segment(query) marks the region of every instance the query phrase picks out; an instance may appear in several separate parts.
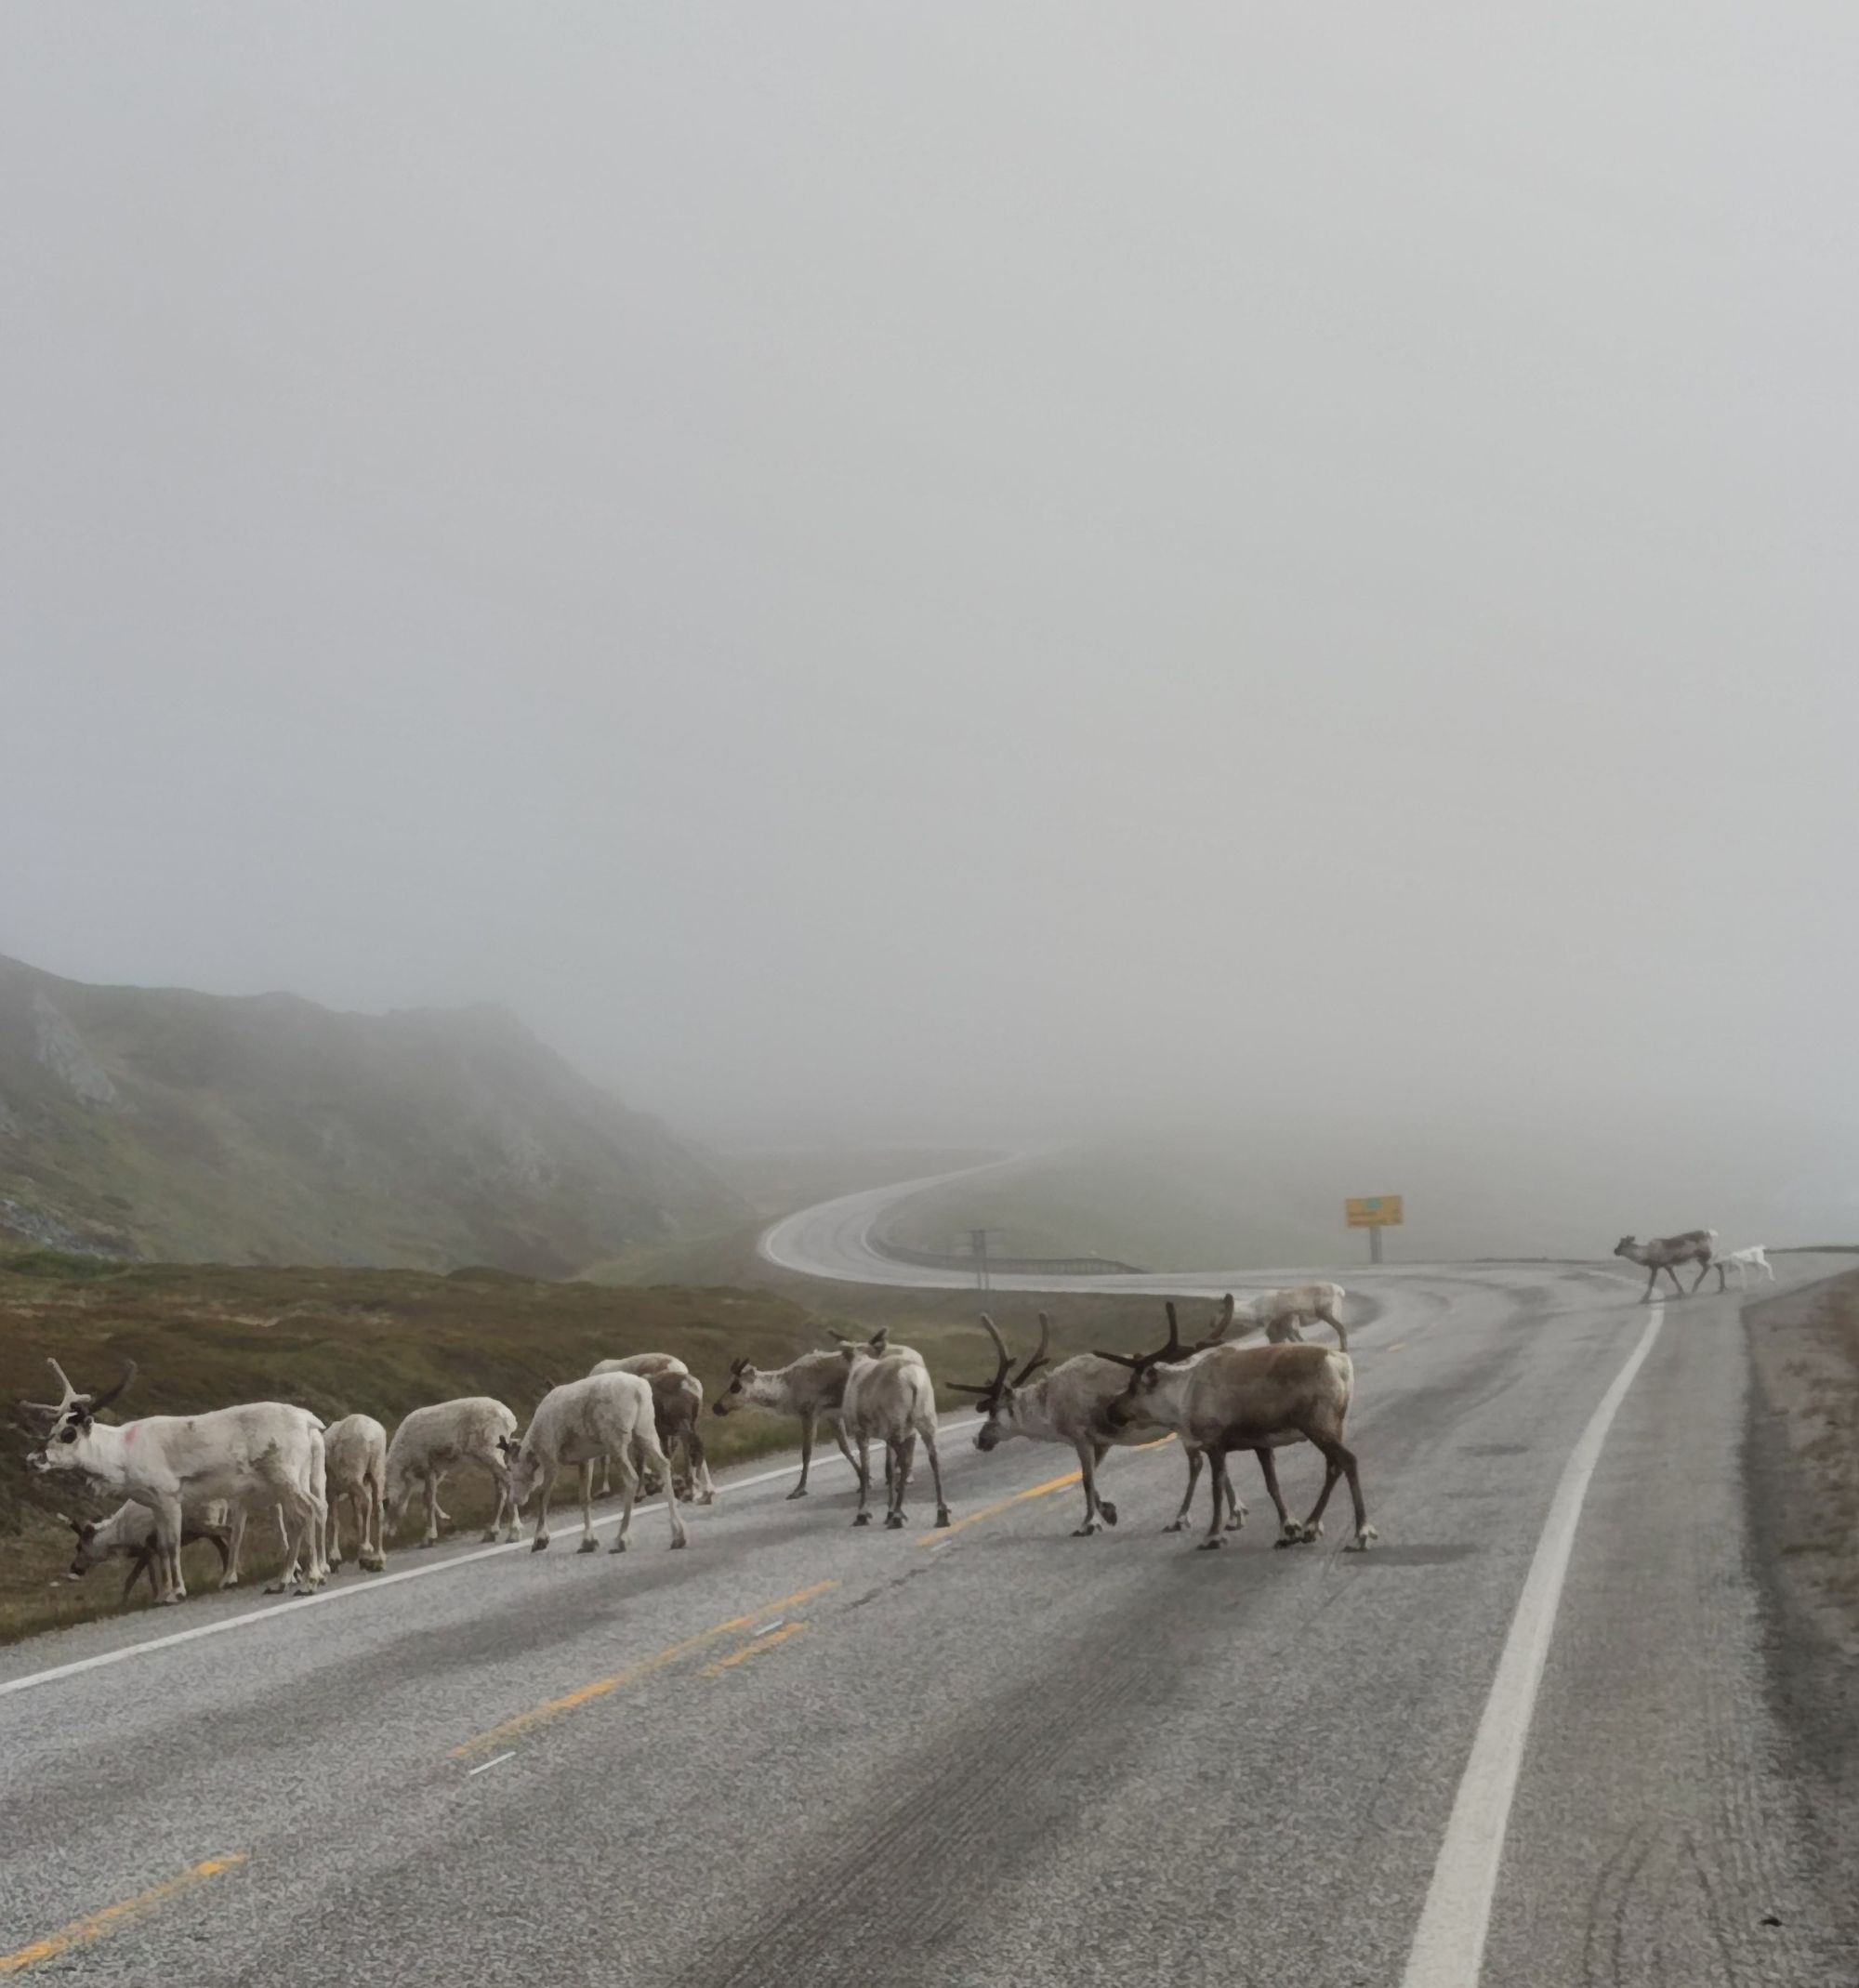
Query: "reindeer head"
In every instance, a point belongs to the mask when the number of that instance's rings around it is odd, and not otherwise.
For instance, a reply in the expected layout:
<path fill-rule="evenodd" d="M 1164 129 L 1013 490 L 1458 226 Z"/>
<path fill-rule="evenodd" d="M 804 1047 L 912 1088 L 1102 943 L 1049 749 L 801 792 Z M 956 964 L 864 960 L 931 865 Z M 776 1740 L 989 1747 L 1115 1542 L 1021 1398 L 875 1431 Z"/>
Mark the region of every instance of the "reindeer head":
<path fill-rule="evenodd" d="M 849 1367 L 861 1358 L 876 1360 L 884 1358 L 889 1350 L 888 1339 L 889 1326 L 880 1328 L 864 1342 L 855 1341 L 833 1328 L 829 1328 L 832 1336 L 837 1343 L 837 1349 Z"/>
<path fill-rule="evenodd" d="M 91 1438 L 96 1415 L 123 1393 L 137 1372 L 134 1361 L 125 1361 L 124 1374 L 114 1385 L 97 1396 L 74 1389 L 57 1360 L 47 1361 L 60 1385 L 63 1400 L 57 1405 L 20 1401 L 19 1405 L 35 1417 L 49 1419 L 43 1445 L 26 1457 L 28 1468 L 37 1472 L 86 1468 L 91 1460 Z"/>
<path fill-rule="evenodd" d="M 1638 1247 L 1636 1240 L 1633 1236 L 1628 1235 L 1622 1238 L 1612 1253 L 1618 1257 L 1633 1259 Z"/>
<path fill-rule="evenodd" d="M 95 1543 L 99 1531 L 99 1522 L 92 1521 L 78 1521 L 59 1512 L 57 1516 L 60 1522 L 70 1527 L 75 1535 L 75 1553 L 64 1579 L 73 1582 L 80 1580 L 91 1567 L 101 1563 L 107 1557 L 107 1551 L 96 1547 Z"/>
<path fill-rule="evenodd" d="M 1169 1327 L 1168 1339 L 1163 1348 L 1148 1353 L 1131 1356 L 1099 1349 L 1097 1357 L 1129 1370 L 1131 1377 L 1122 1393 L 1113 1398 L 1103 1411 L 1110 1428 L 1119 1430 L 1155 1419 L 1145 1403 L 1161 1383 L 1164 1367 L 1186 1360 L 1216 1343 L 1225 1331 L 1232 1313 L 1224 1309 L 1213 1323 L 1209 1336 L 1189 1347 L 1180 1339 L 1177 1308 L 1171 1300 L 1166 1306 Z"/>
<path fill-rule="evenodd" d="M 977 1448 L 988 1453 L 1011 1433 L 1013 1398 L 1036 1369 L 1048 1363 L 1050 1331 L 1049 1314 L 1040 1312 L 1040 1338 L 1035 1351 L 1009 1379 L 1012 1358 L 993 1319 L 983 1312 L 980 1321 L 993 1341 L 997 1360 L 997 1371 L 990 1382 L 983 1384 L 950 1383 L 952 1390 L 977 1396 L 977 1412 L 987 1418 L 976 1439 Z"/>
<path fill-rule="evenodd" d="M 520 1510 L 532 1494 L 540 1472 L 540 1456 L 537 1451 L 514 1436 L 501 1435 L 497 1438 L 497 1447 L 503 1460 L 507 1475 L 508 1494 L 515 1507 Z"/>
<path fill-rule="evenodd" d="M 735 1409 L 752 1405 L 748 1399 L 748 1389 L 758 1376 L 758 1369 L 745 1358 L 737 1358 L 731 1362 L 731 1377 L 728 1387 L 720 1392 L 712 1405 L 714 1414 L 720 1416 Z"/>

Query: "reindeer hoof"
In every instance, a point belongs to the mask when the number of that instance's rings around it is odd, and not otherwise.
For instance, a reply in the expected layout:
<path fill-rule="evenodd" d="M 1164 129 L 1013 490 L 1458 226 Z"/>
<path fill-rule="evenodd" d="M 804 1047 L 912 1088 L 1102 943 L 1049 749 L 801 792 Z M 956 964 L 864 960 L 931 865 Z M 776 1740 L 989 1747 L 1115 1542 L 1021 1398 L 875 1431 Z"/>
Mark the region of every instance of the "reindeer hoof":
<path fill-rule="evenodd" d="M 373 1573 L 380 1573 L 385 1571 L 385 1561 L 384 1557 L 376 1555 L 363 1560 L 360 1564 L 363 1571 Z"/>
<path fill-rule="evenodd" d="M 671 1540 L 668 1550 L 682 1550 L 688 1546 L 687 1534 L 681 1533 Z"/>
<path fill-rule="evenodd" d="M 939 1507 L 935 1522 L 935 1528 L 940 1529 L 947 1528 L 953 1523 L 949 1510 L 946 1507 Z"/>
<path fill-rule="evenodd" d="M 1365 1552 L 1371 1544 L 1378 1540 L 1379 1534 L 1373 1526 L 1365 1526 L 1356 1535 L 1354 1539 L 1344 1550 L 1348 1551 Z"/>
<path fill-rule="evenodd" d="M 159 1605 L 167 1606 L 178 1605 L 186 1599 L 183 1592 L 171 1592 L 160 1598 Z"/>
<path fill-rule="evenodd" d="M 1187 1529 L 1187 1522 L 1183 1520 L 1179 1519 L 1168 1523 L 1162 1528 L 1165 1534 L 1171 1534 L 1180 1533 Z"/>
<path fill-rule="evenodd" d="M 480 1535 L 482 1542 L 489 1544 L 497 1542 L 499 1536 L 495 1528 L 492 1527 L 486 1530 Z"/>
<path fill-rule="evenodd" d="M 786 1495 L 787 1500 L 791 1501 L 805 1497 L 808 1494 L 808 1487 L 804 1484 L 798 1484 Z"/>
<path fill-rule="evenodd" d="M 1118 1521 L 1117 1508 L 1107 1501 L 1099 1500 L 1099 1513 L 1105 1524 L 1114 1526 Z"/>
<path fill-rule="evenodd" d="M 906 1522 L 903 1513 L 894 1511 L 887 1514 L 884 1522 L 887 1529 L 903 1529 Z"/>
<path fill-rule="evenodd" d="M 608 1551 L 612 1554 L 620 1554 L 625 1552 L 628 1549 L 629 1542 L 626 1537 L 617 1537 Z"/>
<path fill-rule="evenodd" d="M 1200 1542 L 1198 1550 L 1216 1550 L 1223 1547 L 1225 1543 L 1223 1536 L 1217 1534 Z"/>
<path fill-rule="evenodd" d="M 598 1540 L 592 1536 L 587 1536 L 577 1546 L 577 1553 L 591 1553 L 599 1550 Z"/>
<path fill-rule="evenodd" d="M 855 1527 L 862 1527 L 870 1524 L 870 1514 L 866 1511 L 861 1511 L 856 1514 L 852 1522 Z"/>
<path fill-rule="evenodd" d="M 549 1536 L 545 1534 L 540 1534 L 532 1539 L 531 1549 L 533 1553 L 546 1551 L 549 1544 Z"/>
<path fill-rule="evenodd" d="M 440 1542 L 437 1534 L 423 1538 L 418 1544 L 422 1549 L 435 1547 Z"/>
<path fill-rule="evenodd" d="M 1089 1519 L 1074 1531 L 1072 1536 L 1075 1537 L 1095 1535 L 1103 1529 L 1101 1523 L 1095 1519 Z"/>
<path fill-rule="evenodd" d="M 266 1595 L 277 1595 L 284 1592 L 287 1584 L 281 1580 L 267 1585 L 263 1590 Z M 171 1601 L 177 1598 L 170 1596 L 163 1599 Z"/>

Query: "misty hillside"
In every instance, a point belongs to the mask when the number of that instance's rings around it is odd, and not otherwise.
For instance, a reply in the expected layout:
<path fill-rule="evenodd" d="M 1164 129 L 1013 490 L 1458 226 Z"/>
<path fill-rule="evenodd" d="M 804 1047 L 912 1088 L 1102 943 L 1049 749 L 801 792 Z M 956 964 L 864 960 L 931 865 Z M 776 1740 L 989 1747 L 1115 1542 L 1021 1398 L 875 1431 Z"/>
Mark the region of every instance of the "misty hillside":
<path fill-rule="evenodd" d="M 286 994 L 231 999 L 187 991 L 87 986 L 0 957 L 0 1240 L 173 1260 L 393 1265 L 434 1269 L 482 1262 L 534 1275 L 573 1275 L 588 1263 L 741 1212 L 734 1191 L 653 1118 L 624 1109 L 498 1007 L 342 1014 Z"/>

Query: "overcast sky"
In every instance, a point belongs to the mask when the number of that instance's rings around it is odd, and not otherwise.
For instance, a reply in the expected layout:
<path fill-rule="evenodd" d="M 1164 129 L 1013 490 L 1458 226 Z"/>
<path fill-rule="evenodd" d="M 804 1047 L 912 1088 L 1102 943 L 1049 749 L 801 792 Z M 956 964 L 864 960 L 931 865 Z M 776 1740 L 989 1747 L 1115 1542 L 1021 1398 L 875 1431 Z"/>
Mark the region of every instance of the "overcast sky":
<path fill-rule="evenodd" d="M 1850 6 L 1382 7 L 800 4 L 91 8 L 20 3 L 0 13 L 1 949 L 77 978 L 298 993 L 349 1007 L 499 1000 L 629 1099 L 710 1136 L 1046 1134 L 1089 1114 L 1282 1106 L 1504 1118 L 1715 1095 L 1730 1109 L 1853 1115 L 1859 516 L 1859 11 Z"/>

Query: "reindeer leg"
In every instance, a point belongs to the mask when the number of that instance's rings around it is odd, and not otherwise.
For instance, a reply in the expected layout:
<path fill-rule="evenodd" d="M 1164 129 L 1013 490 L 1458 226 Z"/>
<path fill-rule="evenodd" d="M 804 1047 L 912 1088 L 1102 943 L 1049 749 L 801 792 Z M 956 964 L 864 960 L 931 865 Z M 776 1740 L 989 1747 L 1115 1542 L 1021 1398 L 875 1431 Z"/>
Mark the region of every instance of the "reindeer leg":
<path fill-rule="evenodd" d="M 1707 1260 L 1700 1268 L 1698 1275 L 1691 1288 L 1691 1295 L 1695 1295 L 1710 1272 L 1711 1265 Z M 1720 1270 L 1720 1288 L 1722 1288 L 1721 1274 Z"/>
<path fill-rule="evenodd" d="M 1291 1518 L 1284 1499 L 1277 1476 L 1273 1454 L 1270 1446 L 1259 1446 L 1253 1452 L 1279 1521 L 1279 1535 L 1274 1545 L 1288 1545 L 1300 1536 L 1300 1529 Z"/>
<path fill-rule="evenodd" d="M 1186 1488 L 1180 1507 L 1173 1520 L 1164 1528 L 1165 1532 L 1180 1532 L 1187 1528 L 1194 1494 L 1202 1467 L 1204 1452 L 1197 1446 L 1184 1446 L 1188 1464 L 1188 1476 Z"/>
<path fill-rule="evenodd" d="M 1249 1515 L 1247 1507 L 1238 1498 L 1227 1460 L 1223 1456 L 1222 1468 L 1226 1473 L 1224 1494 L 1228 1516 L 1225 1529 L 1235 1532 L 1243 1528 Z"/>
<path fill-rule="evenodd" d="M 868 1526 L 870 1521 L 869 1503 L 871 1478 L 867 1438 L 862 1433 L 858 1441 L 855 1465 L 859 1485 L 859 1505 L 852 1522 L 855 1527 Z"/>
<path fill-rule="evenodd" d="M 801 1455 L 800 1474 L 798 1483 L 786 1495 L 789 1500 L 799 1499 L 807 1494 L 808 1483 L 815 1429 L 817 1412 L 810 1409 L 801 1415 Z"/>
<path fill-rule="evenodd" d="M 436 1473 L 428 1475 L 425 1481 L 427 1517 L 426 1532 L 420 1543 L 423 1547 L 431 1547 L 439 1543 L 439 1527 L 438 1480 Z"/>
<path fill-rule="evenodd" d="M 537 1516 L 531 1544 L 532 1552 L 546 1551 L 551 1540 L 548 1526 L 548 1509 L 558 1472 L 556 1467 L 545 1464 L 539 1473 L 535 1493 L 538 1502 Z M 630 1511 L 630 1496 L 624 1508 L 621 1532 L 623 1536 Z"/>
<path fill-rule="evenodd" d="M 1221 1529 L 1222 1502 L 1226 1481 L 1225 1450 L 1223 1445 L 1216 1442 L 1207 1449 L 1211 1500 L 1211 1521 L 1208 1532 L 1200 1543 L 1200 1551 L 1222 1547 L 1224 1540 Z"/>
<path fill-rule="evenodd" d="M 1341 1321 L 1331 1312 L 1326 1310 L 1321 1314 L 1325 1323 L 1329 1323 L 1337 1335 L 1340 1350 L 1347 1352 L 1349 1341 L 1346 1330 Z"/>
<path fill-rule="evenodd" d="M 621 1522 L 609 1553 L 615 1554 L 626 1552 L 629 1543 L 629 1532 L 634 1506 L 640 1481 L 637 1461 L 629 1444 L 626 1449 L 617 1454 L 614 1459 L 620 1482 L 621 1508 Z"/>
<path fill-rule="evenodd" d="M 930 1468 L 936 1503 L 935 1528 L 944 1528 L 952 1524 L 950 1514 L 945 1499 L 940 1471 L 940 1461 L 933 1415 L 922 1430 L 923 1439 Z"/>
<path fill-rule="evenodd" d="M 1648 1303 L 1652 1301 L 1658 1273 L 1658 1268 L 1655 1266 L 1649 1270 L 1648 1284 L 1641 1301 L 1642 1303 Z"/>
<path fill-rule="evenodd" d="M 1084 1521 L 1074 1533 L 1073 1536 L 1088 1536 L 1100 1533 L 1104 1522 L 1114 1523 L 1114 1509 L 1101 1519 L 1101 1502 L 1098 1493 L 1095 1476 L 1096 1456 L 1093 1444 L 1088 1440 L 1081 1440 L 1074 1445 L 1081 1466 L 1081 1480 L 1086 1498 L 1086 1514 Z"/>
<path fill-rule="evenodd" d="M 896 1444 L 887 1443 L 887 1480 L 890 1494 L 890 1506 L 885 1522 L 889 1529 L 900 1529 L 907 1523 L 904 1505 L 909 1475 L 914 1464 L 916 1442 L 915 1432 L 909 1432 Z"/>
<path fill-rule="evenodd" d="M 599 1550 L 599 1542 L 594 1530 L 591 1507 L 594 1468 L 593 1459 L 582 1462 L 579 1468 L 579 1477 L 584 1533 L 577 1548 L 579 1553 L 589 1553 Z"/>

